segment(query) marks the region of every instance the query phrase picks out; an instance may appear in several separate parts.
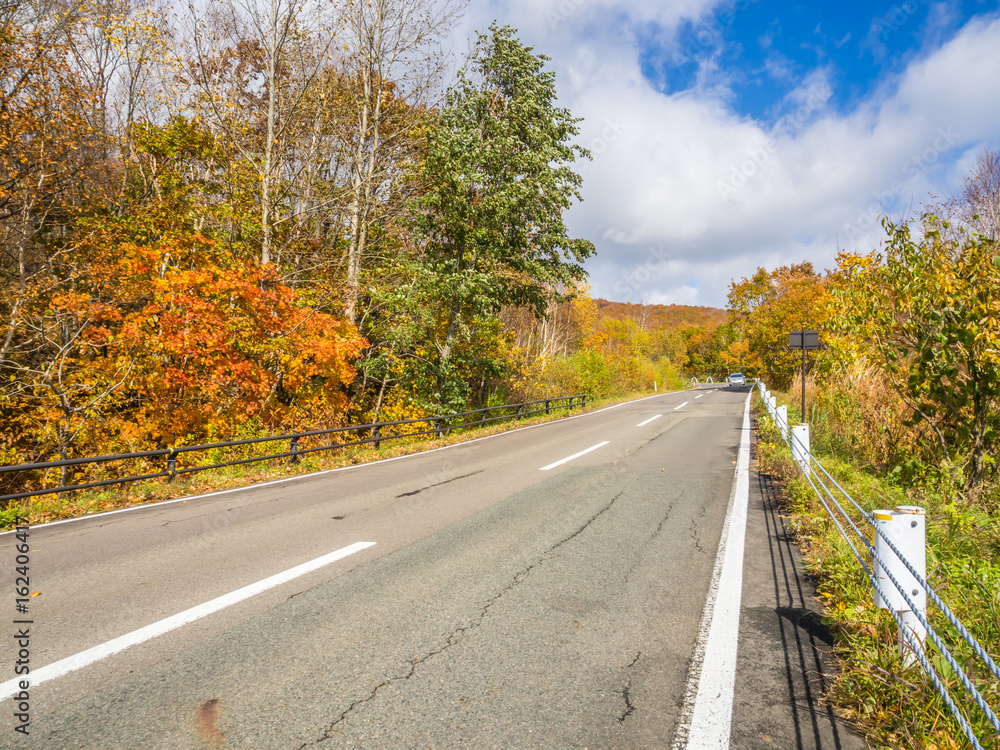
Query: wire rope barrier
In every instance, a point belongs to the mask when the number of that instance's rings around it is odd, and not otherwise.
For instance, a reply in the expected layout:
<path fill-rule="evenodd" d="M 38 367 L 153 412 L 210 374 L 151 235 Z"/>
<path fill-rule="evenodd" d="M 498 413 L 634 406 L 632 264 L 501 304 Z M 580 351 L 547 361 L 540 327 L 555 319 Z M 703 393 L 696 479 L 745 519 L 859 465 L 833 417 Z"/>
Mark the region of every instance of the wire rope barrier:
<path fill-rule="evenodd" d="M 960 683 L 965 692 L 996 732 L 1000 735 L 1000 720 L 994 707 L 989 704 L 968 674 L 970 669 L 961 665 L 930 622 L 924 610 L 915 599 L 919 591 L 905 587 L 891 571 L 901 566 L 924 591 L 942 615 L 982 664 L 996 679 L 1000 680 L 1000 669 L 986 650 L 954 614 L 920 572 L 917 565 L 904 554 L 876 520 L 875 514 L 863 508 L 813 455 L 808 444 L 786 423 L 782 423 L 785 412 L 779 410 L 763 383 L 758 381 L 758 388 L 772 420 L 779 426 L 783 439 L 798 461 L 801 472 L 848 546 L 877 595 L 884 602 L 892 601 L 898 592 L 908 610 L 885 607 L 892 615 L 897 624 L 901 644 L 921 667 L 958 723 L 971 747 L 982 750 L 982 744 L 945 684 L 945 680 L 924 652 L 923 644 L 912 626 L 904 620 L 903 613 L 911 612 Z M 871 528 L 871 534 L 865 533 L 834 493 L 834 490 L 856 510 Z M 884 545 L 898 560 L 884 558 L 876 547 Z M 882 572 L 896 590 L 886 589 L 877 572 Z M 868 557 L 878 567 L 868 566 Z"/>

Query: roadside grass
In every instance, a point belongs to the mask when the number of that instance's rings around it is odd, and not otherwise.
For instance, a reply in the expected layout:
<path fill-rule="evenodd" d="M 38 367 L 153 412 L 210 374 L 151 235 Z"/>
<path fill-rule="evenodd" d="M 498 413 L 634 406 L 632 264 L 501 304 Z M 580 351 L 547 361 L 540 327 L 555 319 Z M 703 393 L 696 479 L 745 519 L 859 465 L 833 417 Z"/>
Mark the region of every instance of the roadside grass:
<path fill-rule="evenodd" d="M 950 710 L 920 666 L 905 667 L 899 657 L 895 622 L 890 613 L 874 608 L 872 588 L 850 548 L 799 470 L 772 420 L 755 400 L 758 430 L 758 469 L 779 479 L 809 574 L 815 579 L 827 622 L 835 634 L 839 670 L 827 699 L 865 734 L 872 747 L 941 750 L 969 747 L 969 743 Z M 823 449 L 823 441 L 813 438 L 813 453 L 844 488 L 866 511 L 903 505 L 919 505 L 927 511 L 927 579 L 945 603 L 995 660 L 1000 659 L 1000 514 L 963 500 L 960 490 L 943 480 L 934 486 L 901 486 L 845 457 Z M 1000 682 L 990 673 L 935 605 L 929 604 L 928 620 L 994 712 L 1000 707 Z M 1000 750 L 1000 738 L 940 653 L 928 638 L 925 653 L 986 750 Z M 852 517 L 863 532 L 870 528 L 855 510 Z M 855 542 L 864 559 L 868 557 L 862 544 Z"/>
<path fill-rule="evenodd" d="M 12 529 L 19 518 L 29 526 L 168 500 L 194 496 L 417 453 L 593 411 L 618 403 L 658 395 L 650 390 L 588 401 L 585 409 L 555 409 L 550 413 L 518 419 L 514 417 L 482 427 L 456 428 L 440 438 L 426 437 L 385 440 L 378 450 L 373 445 L 342 448 L 302 455 L 294 465 L 286 458 L 214 469 L 179 476 L 169 483 L 163 478 L 98 489 L 73 491 L 10 502 L 0 513 L 0 531 Z M 202 464 L 251 457 L 253 446 L 241 448 L 241 455 L 211 451 Z M 149 472 L 148 465 L 145 471 L 138 469 L 136 474 Z M 123 468 L 119 475 L 132 474 Z"/>

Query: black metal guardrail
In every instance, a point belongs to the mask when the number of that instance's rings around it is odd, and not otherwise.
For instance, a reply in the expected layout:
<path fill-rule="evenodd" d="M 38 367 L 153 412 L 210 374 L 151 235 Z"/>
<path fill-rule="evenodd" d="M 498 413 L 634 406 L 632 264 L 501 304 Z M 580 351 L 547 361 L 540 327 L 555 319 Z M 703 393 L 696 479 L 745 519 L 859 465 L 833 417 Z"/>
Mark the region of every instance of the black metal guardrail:
<path fill-rule="evenodd" d="M 484 408 L 447 415 L 351 426 L 201 445 L 185 446 L 148 451 L 8 466 L 0 466 L 0 474 L 28 471 L 44 471 L 66 467 L 140 459 L 166 458 L 166 467 L 162 471 L 31 491 L 0 495 L 0 502 L 161 478 L 171 481 L 177 476 L 245 464 L 288 458 L 290 463 L 296 463 L 302 455 L 363 445 L 373 444 L 377 450 L 383 441 L 433 435 L 438 438 L 451 431 L 507 419 L 518 419 L 543 413 L 548 414 L 554 409 L 586 406 L 586 394 L 581 394 Z M 282 452 L 198 466 L 178 467 L 177 462 L 181 456 L 201 452 L 287 440 L 290 449 Z M 352 441 L 312 447 L 299 447 L 304 439 L 335 435 L 355 432 L 360 437 Z M 387 429 L 425 423 L 429 425 L 429 429 L 395 434 L 383 432 Z M 514 410 L 489 417 L 491 412 L 501 412 Z M 479 419 L 466 419 L 478 415 Z M 454 425 L 453 420 L 463 420 Z"/>

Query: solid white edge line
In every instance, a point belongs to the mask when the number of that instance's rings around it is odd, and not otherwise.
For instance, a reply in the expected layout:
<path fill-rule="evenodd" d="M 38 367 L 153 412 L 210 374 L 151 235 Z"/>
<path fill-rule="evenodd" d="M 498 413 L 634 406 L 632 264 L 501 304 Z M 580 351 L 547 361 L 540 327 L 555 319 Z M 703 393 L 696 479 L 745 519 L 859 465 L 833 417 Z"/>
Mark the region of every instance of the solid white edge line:
<path fill-rule="evenodd" d="M 671 750 L 724 750 L 729 747 L 733 705 L 741 600 L 746 523 L 749 495 L 750 393 L 745 404 L 742 434 L 733 488 L 725 521 L 687 685 L 681 722 Z"/>
<path fill-rule="evenodd" d="M 688 405 L 689 402 L 685 402 L 674 408 L 675 411 L 680 409 L 687 405 Z"/>
<path fill-rule="evenodd" d="M 32 530 L 117 514 L 155 508 L 173 504 L 203 499 L 291 482 L 304 480 L 328 474 L 360 469 L 370 466 L 402 460 L 475 443 L 522 431 L 534 429 L 594 415 L 626 405 L 685 392 L 686 390 L 659 394 L 616 404 L 593 411 L 514 429 L 454 444 L 385 459 L 315 472 L 208 493 L 182 497 L 120 509 L 39 524 L 30 526 Z M 16 529 L 0 532 L 0 537 L 16 533 Z"/>
<path fill-rule="evenodd" d="M 610 441 L 605 441 L 553 463 L 541 468 L 540 471 L 547 471 L 573 460 L 609 444 Z"/>
<path fill-rule="evenodd" d="M 151 639 L 318 569 L 375 545 L 375 542 L 358 542 L 330 553 L 176 614 L 172 616 L 38 669 L 25 675 L 0 684 L 0 701 L 13 696 L 20 691 L 19 683 L 26 679 L 32 687 L 43 682 L 63 676 L 135 645 Z"/>
<path fill-rule="evenodd" d="M 637 427 L 642 427 L 654 421 L 662 416 L 658 414 L 644 421 L 637 425 Z"/>

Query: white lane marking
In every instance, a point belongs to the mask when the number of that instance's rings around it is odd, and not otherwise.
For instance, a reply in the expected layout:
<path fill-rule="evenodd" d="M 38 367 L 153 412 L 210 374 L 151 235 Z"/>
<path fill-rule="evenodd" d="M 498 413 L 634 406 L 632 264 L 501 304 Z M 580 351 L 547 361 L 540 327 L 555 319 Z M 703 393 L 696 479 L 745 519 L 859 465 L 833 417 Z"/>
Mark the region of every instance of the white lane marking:
<path fill-rule="evenodd" d="M 662 416 L 658 414 L 644 421 L 637 425 L 637 427 L 642 427 L 654 421 Z"/>
<path fill-rule="evenodd" d="M 604 441 L 587 449 L 543 467 L 539 470 L 546 471 L 552 469 L 575 459 L 607 445 L 611 441 Z"/>
<path fill-rule="evenodd" d="M 33 669 L 28 676 L 16 678 L 0 684 L 0 701 L 12 696 L 20 690 L 19 681 L 29 679 L 31 686 L 60 677 L 138 644 L 195 621 L 201 618 L 349 556 L 375 545 L 375 542 L 358 542 L 224 595 L 147 626 L 38 669 Z"/>
<path fill-rule="evenodd" d="M 704 611 L 685 696 L 683 717 L 671 750 L 726 750 L 729 746 L 732 716 L 742 587 L 743 564 L 749 485 L 750 424 L 748 396 L 745 406 L 742 434 L 733 489 L 723 529 L 708 597 Z"/>
<path fill-rule="evenodd" d="M 385 459 L 315 472 L 208 493 L 179 497 L 175 499 L 143 504 L 121 509 L 44 523 L 30 526 L 32 530 L 68 523 L 73 523 L 93 518 L 144 510 L 218 496 L 313 478 L 324 475 L 361 469 L 379 464 L 399 461 L 472 444 L 527 430 L 542 428 L 567 421 L 588 417 L 626 405 L 677 394 L 683 391 L 676 391 L 659 394 L 616 404 L 593 411 L 514 429 L 458 443 Z M 16 529 L 0 532 L 0 537 L 16 533 Z"/>
<path fill-rule="evenodd" d="M 688 405 L 689 402 L 685 402 L 680 405 L 674 408 L 675 411 L 680 409 L 687 405 Z"/>
<path fill-rule="evenodd" d="M 706 394 L 702 394 L 694 397 L 695 399 L 699 399 L 703 397 Z"/>

